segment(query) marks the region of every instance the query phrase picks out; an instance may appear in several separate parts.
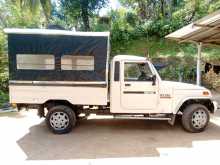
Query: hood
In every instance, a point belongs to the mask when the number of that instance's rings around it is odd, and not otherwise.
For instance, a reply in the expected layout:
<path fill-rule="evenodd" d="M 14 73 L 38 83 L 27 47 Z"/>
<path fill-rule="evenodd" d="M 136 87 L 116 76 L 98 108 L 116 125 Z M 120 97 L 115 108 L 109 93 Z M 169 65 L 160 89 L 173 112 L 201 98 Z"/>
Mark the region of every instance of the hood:
<path fill-rule="evenodd" d="M 165 87 L 176 89 L 185 90 L 206 90 L 206 88 L 204 88 L 204 87 L 192 84 L 184 83 L 180 82 L 168 81 L 162 81 L 162 85 Z"/>

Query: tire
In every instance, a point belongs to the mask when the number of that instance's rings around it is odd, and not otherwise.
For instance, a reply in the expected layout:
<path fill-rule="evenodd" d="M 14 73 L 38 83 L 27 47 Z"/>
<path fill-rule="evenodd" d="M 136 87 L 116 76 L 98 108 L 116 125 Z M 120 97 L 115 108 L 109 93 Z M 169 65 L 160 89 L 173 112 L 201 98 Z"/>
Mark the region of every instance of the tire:
<path fill-rule="evenodd" d="M 192 133 L 198 133 L 204 131 L 208 124 L 210 118 L 208 109 L 203 105 L 199 104 L 194 104 L 187 106 L 183 112 L 182 119 L 182 125 L 185 130 Z"/>
<path fill-rule="evenodd" d="M 76 124 L 76 117 L 75 113 L 70 107 L 62 105 L 58 105 L 49 109 L 49 110 L 46 116 L 46 123 L 48 127 L 53 133 L 58 134 L 62 134 L 69 133 L 73 128 Z"/>

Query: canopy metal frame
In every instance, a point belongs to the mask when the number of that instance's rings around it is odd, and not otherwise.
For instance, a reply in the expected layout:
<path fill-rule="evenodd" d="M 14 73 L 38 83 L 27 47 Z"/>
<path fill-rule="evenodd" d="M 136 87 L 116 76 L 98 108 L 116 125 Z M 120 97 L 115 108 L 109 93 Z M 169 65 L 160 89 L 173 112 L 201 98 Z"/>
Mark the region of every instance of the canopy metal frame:
<path fill-rule="evenodd" d="M 195 43 L 197 46 L 197 69 L 196 73 L 197 73 L 196 83 L 197 85 L 201 85 L 201 63 L 202 47 L 204 46 L 211 45 L 220 46 L 220 10 L 206 16 L 201 19 L 182 28 L 166 36 L 165 37 L 165 38 L 173 40 L 178 41 L 178 43 L 185 43 L 183 42 Z"/>

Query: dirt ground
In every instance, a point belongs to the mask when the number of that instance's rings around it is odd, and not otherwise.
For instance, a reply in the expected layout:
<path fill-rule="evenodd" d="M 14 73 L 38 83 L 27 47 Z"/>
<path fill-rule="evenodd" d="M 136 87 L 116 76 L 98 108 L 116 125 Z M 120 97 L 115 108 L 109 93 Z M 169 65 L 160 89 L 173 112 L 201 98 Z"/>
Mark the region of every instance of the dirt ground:
<path fill-rule="evenodd" d="M 213 158 L 213 157 L 218 158 L 220 146 L 220 111 L 217 111 L 215 115 L 211 117 L 211 121 L 208 127 L 204 132 L 195 134 L 185 132 L 181 126 L 180 120 L 177 120 L 175 126 L 171 126 L 165 121 L 124 120 L 95 118 L 88 120 L 80 121 L 76 127 L 71 133 L 63 135 L 54 135 L 48 130 L 43 119 L 39 119 L 36 114 L 36 111 L 23 112 L 15 112 L 0 114 L 0 128 L 1 132 L 0 137 L 0 161 L 10 161 L 39 162 L 53 162 L 68 161 L 64 164 L 68 162 L 76 161 L 82 164 L 104 164 L 108 163 L 113 164 L 115 160 L 126 161 L 126 164 L 139 161 L 146 162 L 146 160 L 158 160 L 169 158 L 172 160 L 182 158 L 190 160 L 193 157 L 207 158 L 207 156 Z"/>

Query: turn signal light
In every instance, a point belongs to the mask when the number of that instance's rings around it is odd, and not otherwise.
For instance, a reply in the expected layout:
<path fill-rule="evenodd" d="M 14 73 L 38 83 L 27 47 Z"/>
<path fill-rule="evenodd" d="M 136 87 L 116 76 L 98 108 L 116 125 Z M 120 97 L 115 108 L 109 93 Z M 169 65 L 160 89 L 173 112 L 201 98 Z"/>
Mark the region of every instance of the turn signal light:
<path fill-rule="evenodd" d="M 11 103 L 12 108 L 16 108 L 17 106 L 17 104 L 15 103 Z"/>
<path fill-rule="evenodd" d="M 203 95 L 206 96 L 210 95 L 209 94 L 209 92 L 207 91 L 203 91 Z"/>

